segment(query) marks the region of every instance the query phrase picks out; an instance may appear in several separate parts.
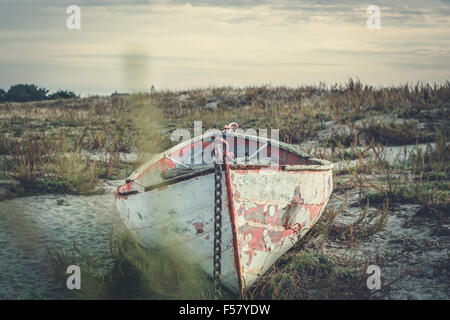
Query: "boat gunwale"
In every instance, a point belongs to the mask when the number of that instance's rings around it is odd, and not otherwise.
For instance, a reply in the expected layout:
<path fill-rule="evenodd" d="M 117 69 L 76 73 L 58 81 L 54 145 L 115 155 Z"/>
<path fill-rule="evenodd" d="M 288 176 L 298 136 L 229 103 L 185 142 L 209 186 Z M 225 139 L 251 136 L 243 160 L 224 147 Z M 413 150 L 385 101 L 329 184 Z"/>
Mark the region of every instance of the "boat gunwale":
<path fill-rule="evenodd" d="M 175 151 L 193 143 L 215 136 L 220 135 L 224 136 L 225 135 L 243 138 L 253 139 L 257 141 L 264 141 L 268 144 L 278 146 L 278 148 L 291 152 L 305 159 L 307 159 L 313 162 L 318 162 L 321 164 L 299 165 L 282 165 L 282 166 L 250 164 L 244 164 L 228 163 L 233 170 L 237 166 L 243 167 L 242 169 L 253 167 L 258 168 L 276 168 L 285 171 L 324 171 L 333 170 L 334 166 L 332 162 L 326 160 L 314 158 L 294 146 L 274 139 L 255 136 L 238 132 L 227 132 L 216 130 L 214 130 L 190 139 L 180 143 L 165 151 L 153 156 L 130 175 L 128 180 L 134 181 L 136 179 L 151 165 L 171 154 Z M 152 185 L 145 187 L 146 188 L 152 187 Z M 204 169 L 209 171 L 209 167 Z M 203 165 L 207 166 L 211 165 Z"/>
<path fill-rule="evenodd" d="M 310 160 L 324 163 L 321 165 L 284 165 L 280 166 L 260 165 L 249 164 L 251 165 L 238 164 L 234 164 L 230 163 L 229 166 L 231 170 L 264 170 L 264 169 L 282 172 L 285 171 L 332 171 L 334 167 L 332 163 L 326 160 L 311 158 Z M 147 186 L 144 188 L 144 192 L 150 191 L 166 186 L 174 184 L 212 173 L 214 172 L 214 165 L 212 164 L 210 165 L 205 165 L 200 168 L 196 168 L 186 172 L 185 174 L 181 174 L 172 178 L 167 179 L 159 183 Z"/>

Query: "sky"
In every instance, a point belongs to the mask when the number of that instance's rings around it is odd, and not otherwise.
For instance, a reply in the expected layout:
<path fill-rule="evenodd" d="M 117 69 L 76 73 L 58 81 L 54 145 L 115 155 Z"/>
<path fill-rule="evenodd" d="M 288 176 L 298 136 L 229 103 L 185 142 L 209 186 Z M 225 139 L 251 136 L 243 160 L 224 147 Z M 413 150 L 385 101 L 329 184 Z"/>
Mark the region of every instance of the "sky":
<path fill-rule="evenodd" d="M 128 1 L 110 0 L 0 0 L 0 88 L 7 89 L 15 83 L 32 83 L 51 90 L 64 89 L 72 90 L 84 96 L 136 90 L 147 90 L 152 84 L 157 89 L 172 89 L 183 90 L 201 87 L 224 86 L 242 87 L 261 84 L 295 86 L 323 82 L 329 85 L 346 82 L 349 77 L 358 77 L 362 82 L 377 86 L 388 86 L 407 82 L 414 83 L 418 81 L 440 83 L 450 79 L 450 0 L 344 1 L 279 0 L 275 1 L 234 0 L 228 1 L 132 0 Z M 65 24 L 71 15 L 66 12 L 69 5 L 77 5 L 81 11 L 80 29 L 70 30 Z M 371 14 L 366 11 L 371 4 L 380 7 L 380 29 L 368 29 L 366 22 Z"/>

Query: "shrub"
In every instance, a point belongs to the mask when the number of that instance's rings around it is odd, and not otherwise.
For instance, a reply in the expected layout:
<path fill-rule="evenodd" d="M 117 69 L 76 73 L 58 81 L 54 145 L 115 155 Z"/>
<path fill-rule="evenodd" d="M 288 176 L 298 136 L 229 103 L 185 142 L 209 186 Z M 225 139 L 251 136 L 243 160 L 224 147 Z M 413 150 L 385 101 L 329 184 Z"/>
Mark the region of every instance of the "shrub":
<path fill-rule="evenodd" d="M 33 101 L 46 100 L 47 96 L 48 90 L 43 88 L 39 88 L 35 85 L 31 84 L 18 84 L 10 87 L 9 91 L 5 95 L 5 100 L 13 102 L 24 102 Z"/>
<path fill-rule="evenodd" d="M 51 99 L 65 99 L 76 98 L 77 96 L 73 91 L 63 90 L 58 90 L 57 92 L 49 95 L 48 98 Z"/>

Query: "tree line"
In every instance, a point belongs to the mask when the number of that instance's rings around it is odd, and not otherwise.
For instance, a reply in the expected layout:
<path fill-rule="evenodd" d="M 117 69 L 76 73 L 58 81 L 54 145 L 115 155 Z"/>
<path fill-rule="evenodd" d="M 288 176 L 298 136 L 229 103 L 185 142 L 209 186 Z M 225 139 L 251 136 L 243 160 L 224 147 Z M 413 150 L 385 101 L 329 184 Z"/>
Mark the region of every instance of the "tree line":
<path fill-rule="evenodd" d="M 59 90 L 55 93 L 49 94 L 49 90 L 44 88 L 40 88 L 33 84 L 17 84 L 12 86 L 6 91 L 0 88 L 0 102 L 18 102 L 39 101 L 44 100 L 63 99 L 74 98 L 79 96 L 72 91 L 64 90 Z"/>

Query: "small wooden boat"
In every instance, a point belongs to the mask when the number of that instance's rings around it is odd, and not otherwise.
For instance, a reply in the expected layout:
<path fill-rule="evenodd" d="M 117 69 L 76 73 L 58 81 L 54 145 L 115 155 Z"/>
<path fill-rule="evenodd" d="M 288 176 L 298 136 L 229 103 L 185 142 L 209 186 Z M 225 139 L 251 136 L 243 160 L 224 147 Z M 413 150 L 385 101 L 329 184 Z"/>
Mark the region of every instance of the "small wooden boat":
<path fill-rule="evenodd" d="M 156 247 L 164 250 L 187 263 L 196 263 L 211 276 L 220 277 L 222 285 L 236 292 L 241 292 L 257 280 L 278 258 L 295 244 L 318 220 L 328 201 L 332 191 L 332 162 L 312 158 L 291 145 L 270 139 L 247 135 L 230 129 L 223 131 L 213 131 L 181 143 L 161 154 L 156 155 L 133 173 L 115 193 L 116 204 L 123 222 L 139 243 L 146 247 Z M 222 149 L 224 162 L 220 163 Z M 219 272 L 216 268 L 219 257 Z M 219 242 L 214 242 L 219 235 Z"/>

